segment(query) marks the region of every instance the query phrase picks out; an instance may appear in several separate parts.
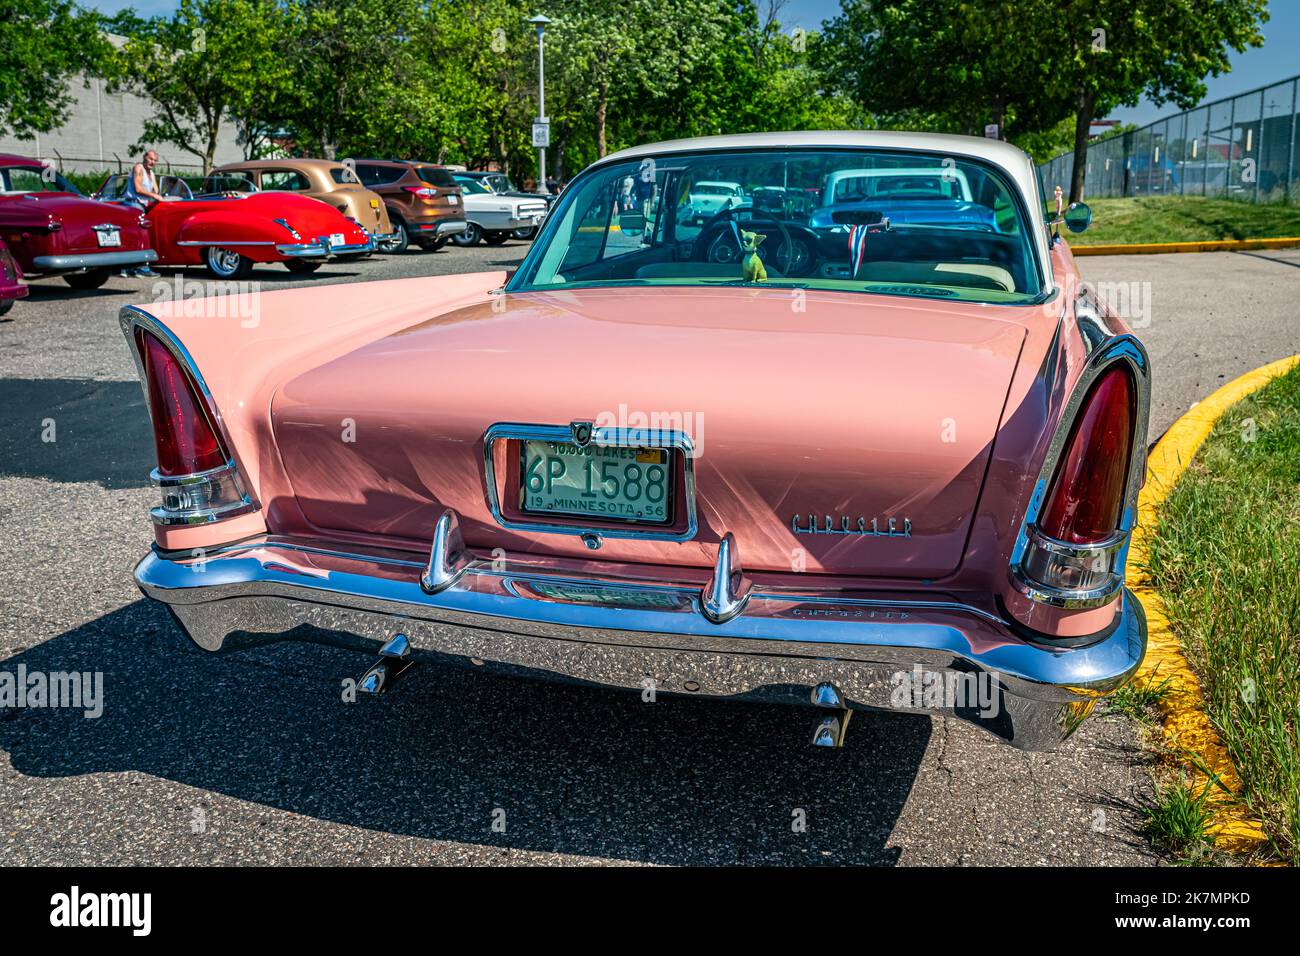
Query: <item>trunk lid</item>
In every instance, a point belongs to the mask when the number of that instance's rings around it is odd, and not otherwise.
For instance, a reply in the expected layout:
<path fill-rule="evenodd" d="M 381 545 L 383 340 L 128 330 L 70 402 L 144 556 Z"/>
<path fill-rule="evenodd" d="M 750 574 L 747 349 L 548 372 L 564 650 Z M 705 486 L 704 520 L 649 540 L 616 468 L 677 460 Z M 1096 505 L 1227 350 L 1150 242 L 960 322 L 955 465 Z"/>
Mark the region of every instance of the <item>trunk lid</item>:
<path fill-rule="evenodd" d="M 386 234 L 390 229 L 382 199 L 362 185 L 344 185 L 330 193 L 328 200 L 345 214 L 357 220 L 365 229 L 373 234 Z"/>
<path fill-rule="evenodd" d="M 295 377 L 278 390 L 271 409 L 275 439 L 303 516 L 318 529 L 416 543 L 427 542 L 437 515 L 447 506 L 458 511 L 470 547 L 591 558 L 579 536 L 503 529 L 487 505 L 483 437 L 489 426 L 503 422 L 560 425 L 585 420 L 646 424 L 637 415 L 681 424 L 698 447 L 694 465 L 699 531 L 691 542 L 605 538 L 600 558 L 708 567 L 722 533 L 734 532 L 745 568 L 911 578 L 939 578 L 959 566 L 1011 380 L 1025 336 L 1023 309 L 899 297 L 746 287 L 677 289 L 658 287 L 509 295 L 440 315 Z M 810 523 L 824 529 L 827 518 L 835 530 L 875 527 L 881 535 L 807 534 Z M 497 469 L 518 470 L 498 457 Z M 898 534 L 886 536 L 891 517 Z"/>
<path fill-rule="evenodd" d="M 30 193 L 26 199 L 14 207 L 20 211 L 33 211 L 33 222 L 43 224 L 53 215 L 63 224 L 57 235 L 60 248 L 66 253 L 77 253 L 125 250 L 134 250 L 147 247 L 145 230 L 138 225 L 141 213 L 136 209 L 91 200 L 69 193 Z M 101 246 L 95 226 L 115 226 L 120 239 L 120 246 Z"/>

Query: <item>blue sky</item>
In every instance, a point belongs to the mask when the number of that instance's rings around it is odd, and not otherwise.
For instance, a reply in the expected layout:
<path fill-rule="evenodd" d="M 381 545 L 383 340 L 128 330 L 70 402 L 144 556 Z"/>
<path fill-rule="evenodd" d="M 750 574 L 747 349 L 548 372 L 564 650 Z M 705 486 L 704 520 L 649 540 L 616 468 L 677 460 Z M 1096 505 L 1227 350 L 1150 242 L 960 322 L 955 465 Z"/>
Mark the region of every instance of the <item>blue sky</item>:
<path fill-rule="evenodd" d="M 1266 41 L 1263 47 L 1232 56 L 1233 72 L 1208 80 L 1208 100 L 1214 100 L 1250 90 L 1296 74 L 1300 69 L 1295 53 L 1300 47 L 1300 3 L 1295 0 L 1274 0 L 1269 4 L 1271 17 L 1264 27 Z M 823 20 L 834 17 L 840 10 L 839 0 L 790 0 L 781 15 L 786 25 L 817 29 Z M 175 8 L 177 0 L 82 0 L 85 4 L 110 14 L 129 6 L 142 15 L 164 14 Z M 1178 111 L 1175 106 L 1156 107 L 1145 101 L 1136 108 L 1117 110 L 1111 117 L 1121 121 L 1144 124 Z M 544 0 L 539 0 L 539 8 L 544 6 Z"/>

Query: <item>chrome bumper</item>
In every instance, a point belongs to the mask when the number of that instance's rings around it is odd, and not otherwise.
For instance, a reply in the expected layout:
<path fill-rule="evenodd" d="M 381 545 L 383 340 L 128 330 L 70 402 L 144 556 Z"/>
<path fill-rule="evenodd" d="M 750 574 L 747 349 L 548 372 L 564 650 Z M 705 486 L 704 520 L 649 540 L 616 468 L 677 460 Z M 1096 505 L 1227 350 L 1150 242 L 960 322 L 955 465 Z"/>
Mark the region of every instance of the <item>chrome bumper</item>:
<path fill-rule="evenodd" d="M 565 680 L 636 690 L 808 705 L 816 687 L 833 683 L 847 707 L 943 713 L 966 719 L 1022 749 L 1049 750 L 1070 735 L 1101 697 L 1127 682 L 1146 650 L 1146 623 L 1139 603 L 1125 592 L 1116 629 L 1095 644 L 1068 648 L 1029 643 L 1012 634 L 994 613 L 953 599 L 753 589 L 740 614 L 718 625 L 705 617 L 699 582 L 665 583 L 538 572 L 522 565 L 471 560 L 443 590 L 430 595 L 420 583 L 424 565 L 402 552 L 347 553 L 302 545 L 286 539 L 265 537 L 188 559 L 151 552 L 137 566 L 134 577 L 144 595 L 167 604 L 198 646 L 213 651 L 273 639 L 326 641 L 372 652 L 399 633 L 407 635 L 417 659 L 482 666 L 519 676 Z M 923 672 L 947 680 L 981 674 L 992 688 L 993 708 L 906 695 L 898 686 Z"/>
<path fill-rule="evenodd" d="M 425 236 L 432 232 L 436 239 L 446 235 L 463 233 L 468 226 L 468 222 L 464 219 L 445 219 L 433 222 L 412 224 L 407 229 L 412 236 Z"/>
<path fill-rule="evenodd" d="M 526 228 L 540 228 L 544 221 L 545 213 L 540 213 L 535 221 L 531 216 L 523 218 L 516 218 L 509 216 L 477 215 L 471 218 L 485 231 L 500 232 Z"/>
<path fill-rule="evenodd" d="M 376 247 L 376 239 L 372 236 L 362 243 L 339 245 L 331 245 L 327 237 L 319 237 L 310 243 L 276 244 L 276 250 L 283 255 L 294 258 L 317 258 L 373 252 Z"/>
<path fill-rule="evenodd" d="M 152 263 L 158 259 L 156 251 L 149 249 L 141 250 L 63 255 L 39 256 L 33 259 L 34 271 L 47 272 L 97 268 L 105 268 Z"/>

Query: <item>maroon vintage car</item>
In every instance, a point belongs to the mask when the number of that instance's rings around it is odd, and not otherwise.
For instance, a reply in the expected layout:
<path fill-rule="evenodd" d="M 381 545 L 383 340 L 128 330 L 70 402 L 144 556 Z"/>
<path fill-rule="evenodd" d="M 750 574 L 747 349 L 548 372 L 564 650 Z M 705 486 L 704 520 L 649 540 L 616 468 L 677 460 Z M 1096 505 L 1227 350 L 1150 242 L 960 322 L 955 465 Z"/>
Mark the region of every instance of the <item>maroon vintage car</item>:
<path fill-rule="evenodd" d="M 28 295 L 28 287 L 22 283 L 22 272 L 3 240 L 0 240 L 0 316 L 7 314 L 11 309 L 15 301 Z"/>
<path fill-rule="evenodd" d="M 118 269 L 145 265 L 157 259 L 150 245 L 147 219 L 138 210 L 96 202 L 83 197 L 75 187 L 41 160 L 0 153 L 0 234 L 27 277 L 59 275 L 74 289 L 97 289 Z"/>

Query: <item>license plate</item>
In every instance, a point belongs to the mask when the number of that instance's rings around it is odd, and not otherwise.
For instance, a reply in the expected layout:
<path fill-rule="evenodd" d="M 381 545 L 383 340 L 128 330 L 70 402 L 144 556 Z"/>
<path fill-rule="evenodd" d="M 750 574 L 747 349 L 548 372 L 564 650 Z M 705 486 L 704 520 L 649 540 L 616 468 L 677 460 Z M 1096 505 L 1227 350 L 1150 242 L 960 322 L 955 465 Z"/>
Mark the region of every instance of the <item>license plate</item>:
<path fill-rule="evenodd" d="M 371 199 L 369 202 L 370 207 L 373 209 L 378 209 L 380 204 L 377 199 Z"/>
<path fill-rule="evenodd" d="M 459 205 L 459 197 L 454 194 L 447 196 L 447 200 L 450 205 Z"/>
<path fill-rule="evenodd" d="M 96 233 L 99 247 L 121 247 L 121 238 L 119 230 L 98 230 Z"/>
<path fill-rule="evenodd" d="M 673 471 L 671 455 L 667 449 L 602 446 L 594 444 L 583 446 L 539 440 L 527 440 L 522 443 L 521 474 L 521 502 L 523 511 L 533 514 L 577 515 L 605 521 L 611 520 L 663 525 L 672 522 Z"/>
<path fill-rule="evenodd" d="M 331 234 L 329 238 L 329 242 L 331 246 L 341 246 L 345 244 L 345 238 L 344 234 Z"/>

